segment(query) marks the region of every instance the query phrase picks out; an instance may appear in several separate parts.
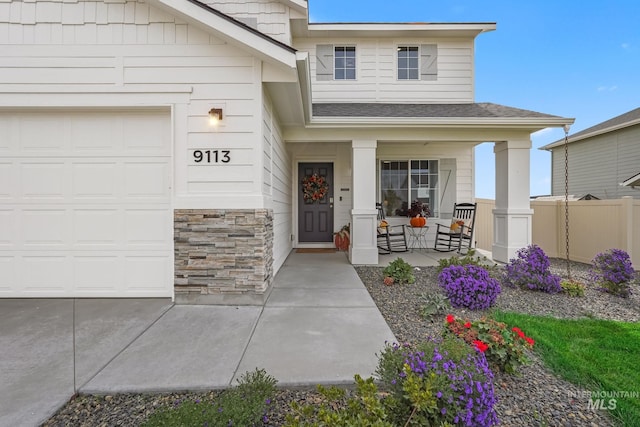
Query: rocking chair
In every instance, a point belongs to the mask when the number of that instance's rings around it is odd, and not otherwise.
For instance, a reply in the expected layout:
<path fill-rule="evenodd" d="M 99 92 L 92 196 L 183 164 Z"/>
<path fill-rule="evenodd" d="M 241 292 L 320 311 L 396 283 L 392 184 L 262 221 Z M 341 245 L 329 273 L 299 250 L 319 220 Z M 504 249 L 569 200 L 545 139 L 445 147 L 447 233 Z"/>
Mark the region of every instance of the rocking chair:
<path fill-rule="evenodd" d="M 379 254 L 388 254 L 392 252 L 407 252 L 408 248 L 406 234 L 405 225 L 391 225 L 387 223 L 387 225 L 382 227 L 380 226 L 382 221 L 386 221 L 382 204 L 376 202 L 376 207 L 378 211 L 377 244 Z"/>
<path fill-rule="evenodd" d="M 461 203 L 459 204 L 454 204 L 454 208 L 452 220 L 450 226 L 447 225 L 437 224 L 435 243 L 434 250 L 442 252 L 450 252 L 456 250 L 459 254 L 464 246 L 468 252 L 472 247 L 477 203 Z"/>

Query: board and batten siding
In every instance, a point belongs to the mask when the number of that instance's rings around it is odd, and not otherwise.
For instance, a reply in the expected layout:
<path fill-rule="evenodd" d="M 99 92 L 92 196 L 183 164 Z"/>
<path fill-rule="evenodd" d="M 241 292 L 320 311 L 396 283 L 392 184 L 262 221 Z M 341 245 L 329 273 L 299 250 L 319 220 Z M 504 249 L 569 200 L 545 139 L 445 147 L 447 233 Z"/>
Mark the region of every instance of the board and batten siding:
<path fill-rule="evenodd" d="M 626 196 L 640 198 L 640 191 L 627 187 L 620 186 L 619 184 L 639 172 L 640 158 L 640 125 L 637 125 L 569 144 L 568 148 L 569 164 L 569 194 L 579 197 L 587 194 L 591 194 L 601 199 L 616 199 Z M 565 191 L 565 164 L 564 145 L 553 149 L 552 160 L 553 167 L 552 174 L 552 195 L 563 195 Z"/>
<path fill-rule="evenodd" d="M 29 106 L 25 99 L 36 96 L 40 107 L 85 106 L 100 107 L 109 106 L 137 107 L 172 106 L 174 158 L 174 193 L 178 196 L 175 208 L 195 208 L 193 200 L 207 200 L 207 204 L 228 208 L 252 208 L 261 206 L 261 176 L 254 159 L 258 158 L 261 149 L 259 117 L 262 92 L 261 62 L 249 54 L 214 37 L 205 32 L 143 2 L 122 0 L 118 2 L 74 2 L 43 1 L 33 2 L 0 2 L 0 94 L 0 107 Z M 232 150 L 232 162 L 224 165 L 198 165 L 193 162 L 193 151 L 202 150 Z M 212 129 L 207 121 L 210 107 L 223 107 L 225 119 L 217 129 Z"/>
<path fill-rule="evenodd" d="M 266 91 L 263 98 L 263 193 L 268 201 L 267 206 L 273 209 L 273 262 L 274 274 L 279 270 L 292 248 L 291 234 L 292 228 L 292 170 L 290 158 L 282 136 L 282 130 L 272 103 Z"/>
<path fill-rule="evenodd" d="M 294 39 L 294 45 L 296 49 L 309 52 L 312 83 L 314 90 L 314 102 L 414 102 L 455 103 L 474 102 L 474 77 L 473 66 L 474 44 L 473 39 L 466 40 L 452 39 L 396 39 L 392 40 L 376 39 L 328 39 Z M 422 46 L 424 45 L 437 45 L 437 77 L 432 80 L 397 80 L 397 46 Z M 317 63 L 316 50 L 317 45 L 356 46 L 356 80 L 318 80 L 316 76 Z"/>

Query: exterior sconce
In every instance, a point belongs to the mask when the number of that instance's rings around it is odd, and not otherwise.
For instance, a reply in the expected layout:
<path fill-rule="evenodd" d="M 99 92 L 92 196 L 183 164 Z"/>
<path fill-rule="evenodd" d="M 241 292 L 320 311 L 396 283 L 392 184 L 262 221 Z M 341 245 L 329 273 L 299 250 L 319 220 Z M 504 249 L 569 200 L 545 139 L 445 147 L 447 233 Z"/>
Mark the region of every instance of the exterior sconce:
<path fill-rule="evenodd" d="M 209 112 L 209 122 L 211 126 L 217 126 L 217 125 L 223 118 L 223 109 L 221 108 L 211 108 Z"/>

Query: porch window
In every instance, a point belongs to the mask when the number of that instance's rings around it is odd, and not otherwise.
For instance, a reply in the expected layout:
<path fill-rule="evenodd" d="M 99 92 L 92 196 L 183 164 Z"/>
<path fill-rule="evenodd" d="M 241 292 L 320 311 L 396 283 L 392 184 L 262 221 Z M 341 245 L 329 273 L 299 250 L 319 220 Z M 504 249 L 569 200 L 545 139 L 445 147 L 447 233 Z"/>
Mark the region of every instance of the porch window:
<path fill-rule="evenodd" d="M 400 217 L 408 215 L 408 210 L 412 201 L 418 200 L 429 205 L 433 216 L 439 216 L 439 183 L 438 176 L 439 166 L 437 160 L 382 160 L 380 167 L 380 178 L 381 202 L 385 210 L 385 215 L 389 217 L 396 216 Z"/>
<path fill-rule="evenodd" d="M 355 46 L 335 46 L 334 69 L 334 76 L 335 80 L 356 80 L 356 50 Z"/>

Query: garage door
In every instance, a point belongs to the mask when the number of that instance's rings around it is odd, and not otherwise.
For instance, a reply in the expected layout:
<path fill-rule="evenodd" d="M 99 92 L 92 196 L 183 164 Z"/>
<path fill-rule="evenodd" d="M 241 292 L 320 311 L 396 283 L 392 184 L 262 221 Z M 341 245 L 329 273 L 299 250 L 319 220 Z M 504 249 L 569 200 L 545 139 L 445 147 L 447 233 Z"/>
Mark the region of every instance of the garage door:
<path fill-rule="evenodd" d="M 171 131 L 169 111 L 54 111 L 0 112 L 0 297 L 152 297 L 172 295 L 173 255 L 170 177 L 171 171 Z"/>

